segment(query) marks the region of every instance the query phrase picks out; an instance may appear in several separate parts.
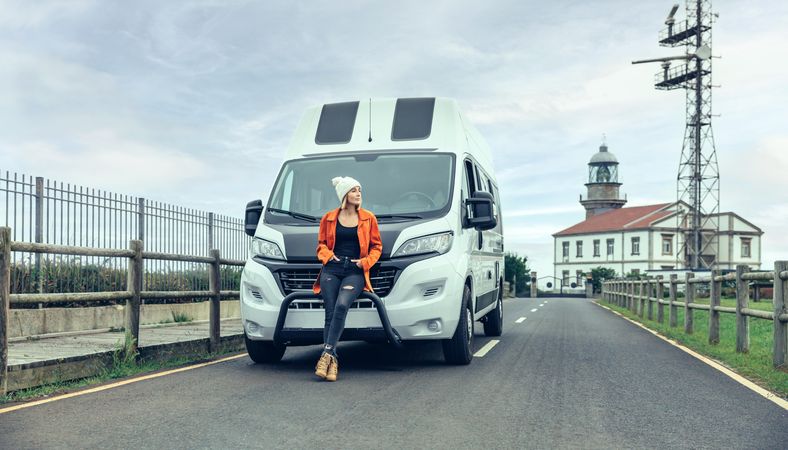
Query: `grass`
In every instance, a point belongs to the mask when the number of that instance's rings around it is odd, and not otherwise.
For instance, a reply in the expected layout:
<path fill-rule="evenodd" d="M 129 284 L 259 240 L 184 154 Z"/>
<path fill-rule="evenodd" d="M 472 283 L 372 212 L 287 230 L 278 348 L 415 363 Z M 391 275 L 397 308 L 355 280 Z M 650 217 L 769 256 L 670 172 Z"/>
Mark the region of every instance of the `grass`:
<path fill-rule="evenodd" d="M 782 397 L 788 400 L 788 371 L 774 368 L 772 363 L 773 327 L 772 321 L 749 317 L 750 343 L 750 353 L 738 353 L 735 349 L 736 333 L 735 314 L 720 313 L 720 344 L 713 345 L 708 343 L 709 315 L 707 311 L 693 310 L 694 333 L 689 335 L 684 333 L 684 315 L 683 306 L 678 308 L 677 327 L 669 327 L 669 306 L 664 307 L 665 322 L 661 324 L 654 320 L 642 319 L 628 310 L 599 299 L 598 302 L 680 343 L 685 346 L 714 359 L 733 370 Z M 763 305 L 772 306 L 765 302 L 755 303 L 750 301 L 750 308 Z M 728 300 L 722 299 L 722 306 L 735 306 L 735 302 L 729 305 Z M 696 303 L 708 303 L 708 299 L 696 299 Z M 654 318 L 657 314 L 657 305 L 654 303 Z"/>
<path fill-rule="evenodd" d="M 235 350 L 222 350 L 218 352 L 199 354 L 189 357 L 177 357 L 161 361 L 139 361 L 138 353 L 129 351 L 132 347 L 127 334 L 126 341 L 117 343 L 112 355 L 112 363 L 98 375 L 91 377 L 75 380 L 58 382 L 42 386 L 11 392 L 5 395 L 0 395 L 0 405 L 33 400 L 74 391 L 87 387 L 98 385 L 114 380 L 191 364 L 208 360 L 230 353 L 235 353 Z"/>

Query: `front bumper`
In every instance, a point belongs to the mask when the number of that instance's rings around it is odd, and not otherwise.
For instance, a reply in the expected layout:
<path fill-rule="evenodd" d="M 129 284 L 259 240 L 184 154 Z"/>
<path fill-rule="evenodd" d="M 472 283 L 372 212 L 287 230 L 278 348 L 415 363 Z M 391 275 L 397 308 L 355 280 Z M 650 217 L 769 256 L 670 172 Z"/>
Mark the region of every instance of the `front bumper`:
<path fill-rule="evenodd" d="M 431 257 L 413 262 L 399 272 L 394 285 L 386 296 L 381 298 L 392 328 L 396 330 L 402 340 L 445 339 L 452 337 L 458 323 L 464 278 L 458 274 L 448 254 Z M 250 259 L 243 271 L 241 282 L 241 316 L 248 339 L 273 341 L 277 323 L 285 297 L 275 276 L 268 267 Z M 304 292 L 312 296 L 292 300 L 280 330 L 282 339 L 294 345 L 320 343 L 325 323 L 325 314 L 321 300 L 310 291 Z M 348 313 L 342 340 L 387 340 L 386 334 L 377 309 L 367 298 L 358 299 Z M 391 265 L 389 261 L 380 262 L 381 270 Z"/>

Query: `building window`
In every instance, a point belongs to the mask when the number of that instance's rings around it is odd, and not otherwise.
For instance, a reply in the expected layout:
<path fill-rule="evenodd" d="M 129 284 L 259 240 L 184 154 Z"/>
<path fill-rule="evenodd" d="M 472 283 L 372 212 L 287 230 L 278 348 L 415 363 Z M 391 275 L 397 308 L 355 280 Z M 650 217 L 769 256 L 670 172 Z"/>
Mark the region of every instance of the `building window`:
<path fill-rule="evenodd" d="M 600 255 L 600 240 L 597 239 L 593 241 L 593 256 L 595 257 L 599 257 Z"/>
<path fill-rule="evenodd" d="M 631 247 L 632 255 L 639 255 L 640 253 L 639 244 L 640 242 L 639 237 L 632 237 L 631 240 Z"/>
<path fill-rule="evenodd" d="M 672 251 L 673 235 L 663 235 L 662 238 L 662 254 L 665 255 L 670 255 L 673 253 Z"/>
<path fill-rule="evenodd" d="M 583 271 L 581 270 L 576 270 L 576 282 L 577 286 L 582 286 L 583 275 Z"/>
<path fill-rule="evenodd" d="M 581 257 L 583 256 L 582 247 L 583 249 L 583 242 L 581 241 L 576 241 L 576 257 L 580 258 Z"/>
<path fill-rule="evenodd" d="M 670 265 L 662 265 L 661 268 L 663 270 L 673 270 L 674 268 L 674 266 Z"/>
<path fill-rule="evenodd" d="M 569 258 L 569 242 L 563 242 L 562 245 L 562 254 L 563 258 Z"/>
<path fill-rule="evenodd" d="M 562 271 L 562 285 L 568 285 L 569 283 L 569 270 L 566 270 Z"/>
<path fill-rule="evenodd" d="M 612 257 L 614 254 L 614 239 L 607 239 L 606 243 L 607 245 L 607 256 Z"/>
<path fill-rule="evenodd" d="M 751 257 L 751 239 L 749 238 L 741 238 L 741 256 L 745 258 L 747 258 Z"/>

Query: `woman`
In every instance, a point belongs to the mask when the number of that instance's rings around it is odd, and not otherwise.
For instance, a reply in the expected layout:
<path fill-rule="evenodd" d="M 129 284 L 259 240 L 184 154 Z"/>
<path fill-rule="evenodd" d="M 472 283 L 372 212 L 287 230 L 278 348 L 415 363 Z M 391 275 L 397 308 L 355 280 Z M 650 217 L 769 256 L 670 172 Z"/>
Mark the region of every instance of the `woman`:
<path fill-rule="evenodd" d="M 361 184 L 351 177 L 334 177 L 332 181 L 341 204 L 340 208 L 327 212 L 321 219 L 318 238 L 317 257 L 323 263 L 323 267 L 313 287 L 313 292 L 320 293 L 323 298 L 325 307 L 324 350 L 316 366 L 316 375 L 329 381 L 335 381 L 338 374 L 338 363 L 336 346 L 344 328 L 348 308 L 356 300 L 363 290 L 373 292 L 368 271 L 378 260 L 383 250 L 376 217 L 370 212 L 361 208 Z"/>

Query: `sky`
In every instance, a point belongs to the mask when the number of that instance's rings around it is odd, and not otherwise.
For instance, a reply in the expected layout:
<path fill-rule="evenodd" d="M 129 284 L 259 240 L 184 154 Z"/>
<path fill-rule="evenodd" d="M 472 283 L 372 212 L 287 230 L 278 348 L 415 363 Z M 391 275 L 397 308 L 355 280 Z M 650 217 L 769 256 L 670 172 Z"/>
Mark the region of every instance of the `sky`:
<path fill-rule="evenodd" d="M 676 178 L 684 131 L 684 91 L 655 91 L 652 81 L 659 65 L 630 65 L 631 60 L 679 54 L 683 50 L 658 47 L 657 36 L 673 1 L 410 1 L 388 2 L 358 1 L 21 1 L 0 1 L 0 169 L 241 217 L 246 201 L 267 197 L 301 113 L 311 105 L 367 98 L 438 96 L 455 98 L 491 146 L 501 194 L 506 250 L 528 257 L 530 266 L 542 274 L 552 273 L 552 234 L 585 219 L 578 195 L 584 194 L 588 160 L 598 150 L 603 134 L 620 163 L 620 176 L 629 207 L 676 200 Z M 714 133 L 721 179 L 721 210 L 735 212 L 763 229 L 763 268 L 788 258 L 788 131 L 786 117 L 788 60 L 782 56 L 788 37 L 788 2 L 716 0 L 712 3 L 720 18 L 713 28 L 713 80 Z"/>

